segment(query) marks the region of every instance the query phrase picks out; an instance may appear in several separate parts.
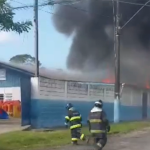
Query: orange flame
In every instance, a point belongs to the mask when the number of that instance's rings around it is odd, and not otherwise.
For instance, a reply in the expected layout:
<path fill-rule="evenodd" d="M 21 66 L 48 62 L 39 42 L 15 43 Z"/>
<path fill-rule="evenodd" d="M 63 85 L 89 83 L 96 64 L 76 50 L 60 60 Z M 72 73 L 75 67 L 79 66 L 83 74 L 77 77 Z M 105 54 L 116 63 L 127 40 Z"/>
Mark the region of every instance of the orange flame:
<path fill-rule="evenodd" d="M 103 83 L 112 84 L 114 83 L 114 80 L 106 78 L 107 79 L 103 79 L 102 81 Z"/>
<path fill-rule="evenodd" d="M 114 84 L 115 83 L 115 79 L 114 74 L 113 76 L 111 70 L 108 71 L 108 75 L 104 80 L 103 78 L 102 83 L 110 84 Z"/>
<path fill-rule="evenodd" d="M 150 85 L 147 81 L 146 86 L 147 87 L 145 88 L 150 89 Z"/>

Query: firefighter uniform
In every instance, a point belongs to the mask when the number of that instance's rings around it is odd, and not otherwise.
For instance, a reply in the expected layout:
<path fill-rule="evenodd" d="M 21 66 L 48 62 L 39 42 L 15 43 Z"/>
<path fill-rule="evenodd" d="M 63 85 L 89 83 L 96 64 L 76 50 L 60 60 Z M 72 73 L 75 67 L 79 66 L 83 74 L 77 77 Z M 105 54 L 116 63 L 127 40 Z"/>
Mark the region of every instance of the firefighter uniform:
<path fill-rule="evenodd" d="M 71 139 L 73 144 L 77 144 L 78 139 L 85 140 L 85 135 L 81 133 L 82 123 L 81 124 L 82 118 L 79 112 L 72 107 L 73 108 L 69 108 L 68 110 L 68 114 L 65 118 L 65 122 L 68 123 L 69 123 L 71 132 L 71 137 L 72 137 Z"/>
<path fill-rule="evenodd" d="M 106 113 L 101 108 L 95 107 L 94 107 L 89 114 L 88 118 L 89 128 L 90 133 L 91 131 L 91 136 L 94 137 L 94 143 L 95 143 L 97 148 L 99 149 L 97 150 L 102 150 L 102 149 L 105 145 L 107 142 L 107 131 L 108 133 L 110 129 L 109 122 L 106 117 Z"/>

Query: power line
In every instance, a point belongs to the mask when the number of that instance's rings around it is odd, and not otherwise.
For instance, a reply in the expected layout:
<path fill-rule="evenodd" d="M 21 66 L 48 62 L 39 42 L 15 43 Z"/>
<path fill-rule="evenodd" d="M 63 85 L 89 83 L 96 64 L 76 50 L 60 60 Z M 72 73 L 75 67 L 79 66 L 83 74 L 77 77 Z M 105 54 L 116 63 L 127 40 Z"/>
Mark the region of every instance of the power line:
<path fill-rule="evenodd" d="M 142 6 L 145 4 L 139 3 L 130 2 L 122 1 L 120 0 L 119 3 L 129 4 L 132 5 Z M 55 3 L 55 2 L 52 1 L 50 4 L 50 2 L 46 2 L 39 5 L 37 6 L 41 7 L 49 5 L 55 5 Z M 24 8 L 31 8 L 34 6 L 32 5 L 25 5 L 27 6 L 14 7 L 13 10 Z M 75 9 L 79 9 L 80 11 L 84 11 L 89 12 L 87 10 L 75 7 L 72 6 L 68 4 L 69 5 L 65 5 L 63 4 L 63 6 L 71 7 Z M 15 0 L 10 0 L 15 2 L 23 5 L 24 4 Z M 105 2 L 112 1 L 112 0 L 103 0 L 101 1 Z M 145 5 L 145 7 L 150 7 L 150 5 Z M 56 4 L 62 5 L 62 3 L 56 3 Z M 115 1 L 117 0 L 113 0 L 113 1 Z M 80 1 L 79 1 L 77 2 L 82 2 Z"/>
<path fill-rule="evenodd" d="M 72 6 L 66 5 L 60 5 L 66 7 L 70 7 L 70 8 L 78 10 L 83 12 L 88 13 L 90 14 L 91 13 L 87 10 L 80 8 Z M 97 15 L 110 18 L 111 17 L 113 16 L 108 16 L 96 13 L 96 15 Z"/>
<path fill-rule="evenodd" d="M 90 15 L 90 12 L 88 10 L 76 7 L 69 5 L 58 4 L 56 2 L 56 4 L 53 4 L 52 2 L 52 4 L 48 3 L 44 3 L 40 5 L 38 5 L 42 7 L 43 6 L 57 5 L 61 5 L 63 7 L 67 7 L 77 10 L 81 11 L 85 13 L 89 13 Z M 26 4 L 26 6 L 16 7 L 12 9 L 16 10 L 15 9 L 27 8 L 31 8 L 34 6 L 32 5 L 27 6 Z M 105 17 L 111 18 L 113 16 L 109 16 L 96 13 L 96 15 L 100 16 Z M 22 3 L 15 0 L 10 0 L 13 1 L 22 5 L 25 5 L 25 4 Z M 57 14 L 49 12 L 44 10 L 46 12 L 48 13 L 57 15 Z M 42 11 L 44 11 L 42 9 L 38 9 Z"/>
<path fill-rule="evenodd" d="M 15 7 L 11 9 L 15 10 L 20 9 L 33 8 L 35 6 L 31 5 L 27 5 L 22 3 L 15 0 L 11 0 L 11 1 L 22 5 L 24 6 Z M 46 4 L 44 3 L 37 6 L 43 7 L 41 6 L 46 6 Z"/>
<path fill-rule="evenodd" d="M 123 3 L 135 5 L 139 5 L 142 6 L 128 21 L 120 28 L 123 29 L 138 13 L 145 7 L 150 7 L 150 5 L 147 5 L 150 1 L 149 1 L 144 4 L 139 3 L 127 2 L 123 1 L 119 1 L 119 3 Z M 56 3 L 57 5 L 61 5 L 63 7 L 67 7 L 81 11 L 85 13 L 90 13 L 90 12 L 84 9 L 76 7 L 69 5 L 65 5 Z M 64 16 L 56 14 L 52 12 L 47 11 L 39 8 L 39 10 L 44 12 L 47 13 L 54 15 L 55 15 L 62 18 Z M 41 6 L 46 6 L 50 5 L 48 6 L 55 4 L 52 2 L 53 3 L 47 2 L 44 3 L 39 5 L 39 6 L 43 7 Z M 28 8 L 33 7 L 33 5 L 29 5 L 28 7 L 26 4 L 26 6 L 16 7 L 12 9 L 16 9 L 23 8 Z M 111 18 L 113 16 L 109 16 L 98 14 L 99 13 L 95 14 L 99 16 Z M 13 1 L 22 5 L 25 5 L 25 4 L 22 3 L 15 0 L 10 0 Z M 107 1 L 114 1 L 114 2 L 118 0 L 104 0 Z M 64 18 L 65 20 L 65 17 Z"/>
<path fill-rule="evenodd" d="M 24 4 L 15 0 L 10 0 L 12 1 L 22 5 L 26 5 L 26 6 L 16 7 L 12 9 L 16 10 L 15 9 L 28 8 L 33 8 L 35 6 L 31 5 L 27 6 L 28 5 Z M 63 17 L 60 15 L 58 15 L 52 12 L 47 11 L 40 8 L 37 9 L 39 10 L 52 15 L 56 15 L 60 17 Z M 46 6 L 42 4 L 40 5 L 38 6 Z"/>
<path fill-rule="evenodd" d="M 139 6 L 143 6 L 145 4 L 139 3 L 130 2 L 122 1 L 118 1 L 121 3 L 133 5 Z M 150 7 L 150 5 L 146 5 L 146 7 Z"/>
<path fill-rule="evenodd" d="M 139 3 L 126 1 L 119 0 L 119 3 L 129 4 L 132 5 L 136 5 L 143 6 L 144 4 L 143 3 Z M 113 1 L 111 0 L 104 0 L 104 2 Z M 146 7 L 150 7 L 150 5 L 146 5 Z M 115 1 L 117 0 L 112 0 Z"/>
<path fill-rule="evenodd" d="M 132 20 L 133 20 L 134 17 L 147 5 L 150 1 L 150 0 L 149 0 L 136 12 L 124 25 L 120 28 L 122 29 Z"/>

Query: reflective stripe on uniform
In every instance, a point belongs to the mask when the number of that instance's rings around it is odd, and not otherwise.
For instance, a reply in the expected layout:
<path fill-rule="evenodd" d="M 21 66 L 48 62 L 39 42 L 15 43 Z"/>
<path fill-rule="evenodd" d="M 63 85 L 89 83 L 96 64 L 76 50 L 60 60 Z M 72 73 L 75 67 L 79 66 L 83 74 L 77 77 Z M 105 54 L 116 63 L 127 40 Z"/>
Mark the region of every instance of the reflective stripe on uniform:
<path fill-rule="evenodd" d="M 70 129 L 73 129 L 81 127 L 81 124 L 76 124 L 78 125 L 74 125 L 70 126 Z"/>
<path fill-rule="evenodd" d="M 101 143 L 97 143 L 97 146 L 101 148 L 102 146 L 102 144 Z"/>
<path fill-rule="evenodd" d="M 70 140 L 74 141 L 78 141 L 78 139 L 77 138 L 73 138 Z"/>
<path fill-rule="evenodd" d="M 100 119 L 90 119 L 89 122 L 92 123 L 99 123 L 103 121 Z"/>
<path fill-rule="evenodd" d="M 85 135 L 83 133 L 80 137 L 81 140 L 83 140 Z"/>
<path fill-rule="evenodd" d="M 71 117 L 70 121 L 72 121 L 78 119 L 80 120 L 82 118 L 79 116 L 74 116 L 76 117 Z"/>
<path fill-rule="evenodd" d="M 105 133 L 105 131 L 103 130 L 90 130 L 91 133 Z"/>
<path fill-rule="evenodd" d="M 69 120 L 71 119 L 67 116 L 65 116 L 66 121 L 67 120 Z"/>
<path fill-rule="evenodd" d="M 75 108 L 72 107 L 68 110 L 73 110 Z"/>

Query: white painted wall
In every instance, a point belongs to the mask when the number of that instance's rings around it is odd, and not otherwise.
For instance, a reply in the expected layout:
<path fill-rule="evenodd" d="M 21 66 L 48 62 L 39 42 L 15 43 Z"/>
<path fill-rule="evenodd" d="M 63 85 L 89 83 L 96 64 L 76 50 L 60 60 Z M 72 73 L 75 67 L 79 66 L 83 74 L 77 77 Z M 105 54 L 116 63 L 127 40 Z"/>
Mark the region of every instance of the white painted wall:
<path fill-rule="evenodd" d="M 86 83 L 76 82 L 66 81 L 62 81 L 51 79 L 44 78 L 40 77 L 39 80 L 39 92 L 36 93 L 39 93 L 39 98 L 41 99 L 54 100 L 58 99 L 67 101 L 68 100 L 77 100 L 82 101 L 80 100 L 90 101 L 94 101 L 100 99 L 102 99 L 106 101 L 107 102 L 112 102 L 114 98 L 113 97 L 114 94 L 113 93 L 114 88 L 113 85 L 99 84 Z M 33 98 L 38 96 L 34 95 L 34 97 Z M 33 83 L 33 80 L 32 81 Z"/>
<path fill-rule="evenodd" d="M 130 87 L 126 86 L 125 86 L 123 90 L 123 93 L 121 99 L 121 103 L 122 105 L 131 106 L 142 106 L 142 90 L 140 89 Z"/>
<path fill-rule="evenodd" d="M 65 81 L 62 81 L 50 79 L 40 77 L 39 80 L 39 97 L 42 99 L 60 99 L 65 100 L 65 92 L 66 90 Z"/>
<path fill-rule="evenodd" d="M 148 91 L 148 105 L 150 108 L 150 91 Z"/>
<path fill-rule="evenodd" d="M 39 79 L 37 77 L 33 77 L 30 79 L 31 85 L 31 98 L 34 99 L 39 99 L 40 95 L 39 97 Z"/>
<path fill-rule="evenodd" d="M 105 102 L 113 102 L 114 100 L 114 85 L 106 84 L 101 84 L 74 82 L 66 81 L 62 81 L 51 79 L 44 78 L 40 77 L 39 79 L 37 78 L 33 78 L 31 79 L 31 83 L 35 85 L 33 86 L 32 84 L 32 98 L 35 98 L 49 100 L 65 100 L 63 101 L 72 100 L 77 100 L 82 101 L 80 100 L 89 101 L 94 101 L 100 99 L 101 99 Z M 127 106 L 141 106 L 142 104 L 142 93 L 145 89 L 144 90 L 131 87 L 125 85 L 123 91 L 121 99 L 121 104 Z M 148 101 L 149 107 L 150 105 L 150 91 L 149 93 Z"/>
<path fill-rule="evenodd" d="M 12 100 L 21 100 L 21 92 L 20 87 L 9 87 L 7 88 L 0 88 L 0 94 L 4 94 L 4 100 L 7 100 L 8 95 L 10 95 L 10 98 L 12 94 Z"/>

